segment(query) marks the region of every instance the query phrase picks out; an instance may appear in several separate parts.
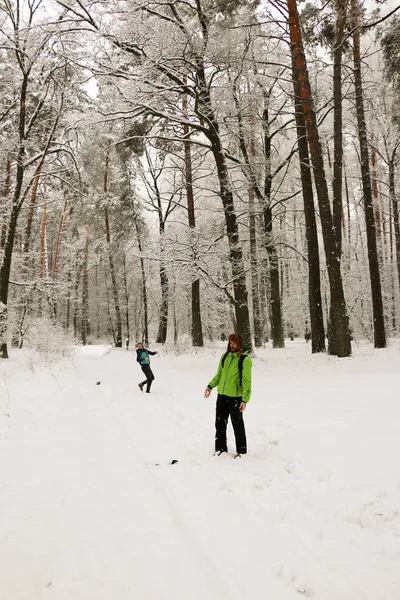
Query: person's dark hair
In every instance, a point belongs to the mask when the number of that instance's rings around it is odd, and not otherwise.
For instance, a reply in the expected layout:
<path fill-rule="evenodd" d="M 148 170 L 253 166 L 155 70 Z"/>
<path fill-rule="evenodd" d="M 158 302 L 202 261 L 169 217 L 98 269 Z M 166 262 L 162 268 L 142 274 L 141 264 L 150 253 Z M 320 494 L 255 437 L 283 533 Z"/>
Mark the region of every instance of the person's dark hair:
<path fill-rule="evenodd" d="M 228 338 L 227 352 L 229 352 L 231 351 L 230 344 L 231 346 L 231 342 L 235 342 L 239 347 L 239 351 L 242 351 L 243 347 L 242 337 L 238 334 L 230 334 Z"/>

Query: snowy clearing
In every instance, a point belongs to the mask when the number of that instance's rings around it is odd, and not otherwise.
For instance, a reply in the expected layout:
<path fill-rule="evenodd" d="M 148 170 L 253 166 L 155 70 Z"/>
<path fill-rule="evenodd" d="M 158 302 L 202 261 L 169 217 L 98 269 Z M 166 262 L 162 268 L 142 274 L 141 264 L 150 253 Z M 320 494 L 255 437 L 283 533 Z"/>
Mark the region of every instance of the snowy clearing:
<path fill-rule="evenodd" d="M 252 399 L 245 413 L 249 455 L 235 460 L 231 427 L 229 433 L 231 456 L 213 457 L 215 390 L 210 400 L 203 399 L 204 388 L 214 374 L 222 348 L 177 357 L 167 353 L 151 361 L 156 378 L 151 395 L 141 393 L 136 385 L 142 378 L 134 353 L 103 346 L 80 348 L 73 359 L 47 366 L 37 364 L 28 352 L 14 352 L 10 360 L 0 362 L 0 600 L 95 600 L 291 600 L 302 596 L 324 600 L 400 600 L 400 449 L 399 422 L 400 346 L 397 341 L 386 350 L 374 351 L 368 345 L 355 350 L 355 358 L 339 359 L 323 355 L 311 356 L 305 343 L 291 343 L 286 350 L 262 349 L 254 360 Z"/>

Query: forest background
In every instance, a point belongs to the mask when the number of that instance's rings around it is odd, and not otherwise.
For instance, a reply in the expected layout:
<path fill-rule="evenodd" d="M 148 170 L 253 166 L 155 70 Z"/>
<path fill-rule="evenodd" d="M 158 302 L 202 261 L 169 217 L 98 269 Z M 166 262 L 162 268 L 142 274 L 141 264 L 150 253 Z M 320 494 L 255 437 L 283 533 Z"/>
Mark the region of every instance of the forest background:
<path fill-rule="evenodd" d="M 400 152 L 399 74 L 400 70 L 400 24 L 395 3 L 352 0 L 303 2 L 276 0 L 268 2 L 213 1 L 5 0 L 0 1 L 0 342 L 2 358 L 8 358 L 10 346 L 39 345 L 55 339 L 58 348 L 79 340 L 83 345 L 107 340 L 119 348 L 133 340 L 163 343 L 170 339 L 182 349 L 222 339 L 233 330 L 239 331 L 250 349 L 272 342 L 274 348 L 284 347 L 285 338 L 305 337 L 310 340 L 310 351 L 350 356 L 352 340 L 368 339 L 379 349 L 400 332 L 400 233 L 397 184 Z"/>

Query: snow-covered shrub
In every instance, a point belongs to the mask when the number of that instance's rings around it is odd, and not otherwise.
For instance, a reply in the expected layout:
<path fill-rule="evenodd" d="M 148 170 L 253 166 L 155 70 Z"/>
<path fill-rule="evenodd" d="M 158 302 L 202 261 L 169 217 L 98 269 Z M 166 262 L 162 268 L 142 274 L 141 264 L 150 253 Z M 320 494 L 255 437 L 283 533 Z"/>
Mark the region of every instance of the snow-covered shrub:
<path fill-rule="evenodd" d="M 26 333 L 25 342 L 25 346 L 35 353 L 47 364 L 58 361 L 63 358 L 71 357 L 74 353 L 74 347 L 76 341 L 72 334 L 68 332 L 59 324 L 54 322 L 46 316 L 40 318 L 36 318 L 30 322 Z"/>

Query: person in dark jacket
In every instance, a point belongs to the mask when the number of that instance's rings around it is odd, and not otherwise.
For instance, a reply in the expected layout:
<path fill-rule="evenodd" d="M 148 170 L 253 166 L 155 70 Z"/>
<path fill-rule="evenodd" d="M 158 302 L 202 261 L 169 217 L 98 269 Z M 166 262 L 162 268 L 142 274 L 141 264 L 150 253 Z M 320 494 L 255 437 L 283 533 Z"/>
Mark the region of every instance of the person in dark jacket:
<path fill-rule="evenodd" d="M 243 414 L 251 395 L 251 385 L 252 363 L 247 351 L 243 348 L 241 336 L 237 334 L 231 334 L 228 339 L 227 351 L 221 356 L 217 373 L 207 386 L 204 397 L 208 399 L 213 388 L 218 386 L 218 393 L 216 407 L 216 417 L 215 426 L 216 430 L 215 441 L 215 451 L 219 455 L 227 451 L 227 423 L 230 415 L 235 437 L 237 457 L 247 453 L 247 445 Z"/>
<path fill-rule="evenodd" d="M 141 391 L 143 391 L 143 387 L 147 384 L 146 393 L 150 393 L 151 385 L 155 378 L 153 373 L 150 367 L 150 355 L 157 355 L 159 352 L 153 352 L 147 349 L 145 349 L 141 343 L 136 344 L 137 361 L 140 365 L 142 370 L 146 376 L 146 380 L 138 384 Z"/>

